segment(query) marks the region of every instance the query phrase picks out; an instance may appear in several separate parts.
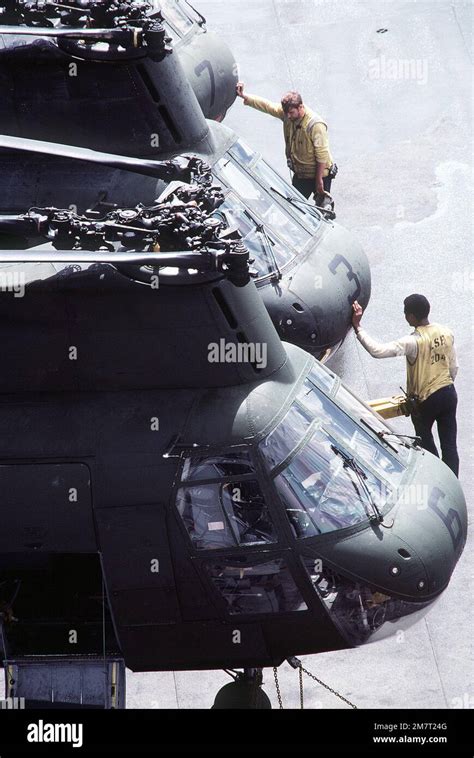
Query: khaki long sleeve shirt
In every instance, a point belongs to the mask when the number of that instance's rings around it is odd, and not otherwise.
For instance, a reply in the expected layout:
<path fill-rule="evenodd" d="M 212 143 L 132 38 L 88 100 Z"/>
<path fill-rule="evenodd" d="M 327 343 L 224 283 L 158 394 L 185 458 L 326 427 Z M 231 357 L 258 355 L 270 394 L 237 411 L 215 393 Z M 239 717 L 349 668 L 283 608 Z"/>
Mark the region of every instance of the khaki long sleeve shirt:
<path fill-rule="evenodd" d="M 326 177 L 333 162 L 329 147 L 327 125 L 321 117 L 306 106 L 303 118 L 294 122 L 287 118 L 281 105 L 257 96 L 247 95 L 244 98 L 244 104 L 281 120 L 283 124 L 286 157 L 291 160 L 296 176 L 300 178 L 312 178 L 316 176 L 316 163 L 321 163 L 325 165 L 323 175 Z"/>

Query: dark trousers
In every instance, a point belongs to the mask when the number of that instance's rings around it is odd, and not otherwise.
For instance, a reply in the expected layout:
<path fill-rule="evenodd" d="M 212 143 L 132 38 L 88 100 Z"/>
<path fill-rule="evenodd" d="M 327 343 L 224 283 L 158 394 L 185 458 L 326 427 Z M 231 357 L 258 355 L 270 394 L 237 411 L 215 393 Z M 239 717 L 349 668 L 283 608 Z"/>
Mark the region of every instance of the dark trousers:
<path fill-rule="evenodd" d="M 294 173 L 292 180 L 293 185 L 304 197 L 309 198 L 315 189 L 316 179 L 315 177 L 311 178 L 298 178 Z M 323 178 L 323 184 L 325 192 L 330 192 L 331 185 L 332 181 L 332 177 L 327 176 Z"/>
<path fill-rule="evenodd" d="M 457 395 L 454 385 L 448 385 L 435 392 L 419 405 L 419 414 L 411 416 L 416 433 L 421 439 L 422 447 L 435 455 L 439 457 L 431 429 L 436 420 L 441 448 L 443 462 L 458 476 L 459 468 L 459 460 L 456 441 L 457 429 L 456 415 L 457 401 Z"/>

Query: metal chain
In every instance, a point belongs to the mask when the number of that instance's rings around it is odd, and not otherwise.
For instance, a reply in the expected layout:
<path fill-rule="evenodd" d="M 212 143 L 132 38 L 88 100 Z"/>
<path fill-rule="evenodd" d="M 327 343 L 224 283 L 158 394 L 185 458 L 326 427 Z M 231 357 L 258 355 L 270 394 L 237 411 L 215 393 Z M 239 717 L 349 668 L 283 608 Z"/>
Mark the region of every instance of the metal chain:
<path fill-rule="evenodd" d="M 301 709 L 304 709 L 304 695 L 303 672 L 327 690 L 346 703 L 353 709 L 357 709 L 357 706 L 350 701 L 334 689 L 327 685 L 314 675 L 303 667 L 302 663 L 295 657 L 287 660 L 293 668 L 298 668 L 299 674 L 300 700 L 300 705 Z M 278 678 L 277 667 L 273 667 L 273 670 L 279 707 L 281 709 L 283 709 L 283 703 Z"/>
<path fill-rule="evenodd" d="M 303 667 L 301 663 L 299 665 L 300 672 L 300 676 L 302 676 L 302 672 L 306 673 L 310 677 L 322 686 L 328 690 L 336 696 L 348 704 L 352 709 L 357 709 L 357 706 L 350 701 L 335 690 L 323 682 L 314 675 L 308 671 Z"/>
<path fill-rule="evenodd" d="M 279 708 L 283 710 L 283 705 L 280 688 L 279 684 L 277 671 L 277 667 L 273 667 L 273 670 L 276 688 L 277 696 L 279 704 Z"/>
<path fill-rule="evenodd" d="M 299 667 L 299 673 L 300 695 L 300 705 L 301 709 L 304 709 L 304 695 L 303 674 L 303 670 L 301 664 Z"/>

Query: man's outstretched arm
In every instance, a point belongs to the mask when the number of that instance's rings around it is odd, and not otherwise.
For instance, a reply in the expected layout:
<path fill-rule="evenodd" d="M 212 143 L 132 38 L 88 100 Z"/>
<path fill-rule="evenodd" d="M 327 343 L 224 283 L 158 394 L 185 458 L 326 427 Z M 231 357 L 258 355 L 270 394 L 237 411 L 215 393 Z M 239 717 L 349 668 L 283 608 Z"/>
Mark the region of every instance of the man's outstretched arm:
<path fill-rule="evenodd" d="M 244 83 L 239 81 L 236 87 L 237 96 L 243 98 L 244 104 L 262 112 L 275 117 L 281 120 L 284 120 L 284 112 L 281 104 L 272 102 L 264 98 L 254 95 L 244 94 Z"/>
<path fill-rule="evenodd" d="M 373 339 L 367 332 L 360 327 L 360 323 L 363 311 L 359 303 L 356 300 L 353 304 L 353 310 L 352 323 L 358 340 L 372 357 L 377 358 L 384 358 L 400 356 L 406 356 L 411 363 L 417 358 L 418 349 L 416 337 L 412 335 L 408 335 L 394 341 L 383 343 Z"/>

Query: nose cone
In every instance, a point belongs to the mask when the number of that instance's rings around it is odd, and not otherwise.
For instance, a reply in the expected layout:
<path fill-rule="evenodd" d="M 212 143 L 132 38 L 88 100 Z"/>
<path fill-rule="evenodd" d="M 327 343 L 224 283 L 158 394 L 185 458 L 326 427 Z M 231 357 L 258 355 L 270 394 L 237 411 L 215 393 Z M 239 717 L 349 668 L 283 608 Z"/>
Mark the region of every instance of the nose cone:
<path fill-rule="evenodd" d="M 396 492 L 396 506 L 385 516 L 384 525 L 371 527 L 350 537 L 345 536 L 331 545 L 317 547 L 320 557 L 327 560 L 334 568 L 351 577 L 390 595 L 409 601 L 425 602 L 435 599 L 446 587 L 465 544 L 467 533 L 467 515 L 465 499 L 459 482 L 450 469 L 437 458 L 426 451 L 414 452 L 416 457 L 412 475 Z"/>
<path fill-rule="evenodd" d="M 426 584 L 421 588 L 418 583 L 416 588 L 409 586 L 404 590 L 414 598 L 429 599 L 443 591 L 447 585 L 457 562 L 463 550 L 467 536 L 467 514 L 465 498 L 458 480 L 449 468 L 436 457 L 426 451 L 422 451 L 417 454 L 418 462 L 416 473 L 411 483 L 402 488 L 396 508 L 388 516 L 394 519 L 392 530 L 398 538 L 406 543 L 406 550 L 422 563 L 426 576 Z M 403 556 L 395 563 L 399 569 L 398 576 L 402 579 L 410 560 Z"/>
<path fill-rule="evenodd" d="M 411 478 L 396 493 L 397 504 L 385 517 L 383 525 L 370 526 L 363 531 L 349 536 L 345 535 L 327 542 L 319 541 L 313 548 L 313 557 L 305 561 L 320 563 L 319 569 L 309 570 L 316 590 L 335 624 L 352 647 L 381 639 L 409 626 L 425 614 L 447 585 L 466 541 L 467 531 L 467 517 L 465 501 L 459 482 L 449 469 L 437 458 L 424 451 L 416 453 Z"/>
<path fill-rule="evenodd" d="M 324 236 L 289 275 L 288 283 L 281 286 L 280 306 L 278 322 L 272 317 L 282 338 L 307 350 L 318 357 L 325 350 L 338 344 L 343 340 L 351 326 L 352 304 L 356 298 L 365 309 L 370 297 L 371 281 L 369 264 L 362 247 L 350 233 L 338 224 L 328 226 Z"/>
<path fill-rule="evenodd" d="M 179 48 L 179 56 L 187 77 L 192 87 L 206 118 L 222 121 L 227 111 L 233 103 L 236 97 L 236 85 L 238 81 L 238 73 L 236 61 L 231 51 L 225 42 L 212 32 L 194 34 L 195 35 Z"/>

